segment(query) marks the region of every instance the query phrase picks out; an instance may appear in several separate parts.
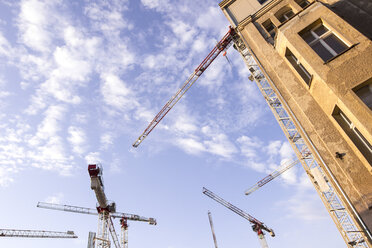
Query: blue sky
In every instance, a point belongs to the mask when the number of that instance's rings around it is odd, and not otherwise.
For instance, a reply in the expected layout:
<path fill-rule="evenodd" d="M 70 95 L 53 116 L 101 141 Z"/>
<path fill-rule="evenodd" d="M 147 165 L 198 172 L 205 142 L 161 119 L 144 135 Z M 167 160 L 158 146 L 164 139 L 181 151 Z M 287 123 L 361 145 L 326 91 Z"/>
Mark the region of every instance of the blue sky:
<path fill-rule="evenodd" d="M 202 187 L 206 187 L 265 223 L 277 233 L 276 238 L 266 237 L 270 247 L 343 247 L 344 243 L 303 170 L 299 165 L 250 196 L 245 196 L 244 191 L 294 155 L 289 145 L 255 84 L 249 81 L 247 69 L 236 51 L 230 47 L 228 54 L 232 67 L 222 56 L 217 59 L 175 107 L 137 149 L 131 146 L 155 115 L 176 91 L 226 32 L 229 24 L 218 6 L 218 1 L 128 0 L 95 1 L 29 0 L 20 1 L 0 0 L 0 160 L 1 228 L 54 230 L 59 231 L 74 230 L 80 239 L 75 240 L 39 240 L 0 238 L 0 247 L 86 247 L 88 232 L 97 230 L 97 217 L 35 208 L 38 200 L 94 208 L 96 203 L 87 170 L 88 163 L 101 162 L 104 168 L 105 187 L 108 198 L 116 202 L 118 211 L 157 218 L 158 226 L 131 222 L 129 229 L 129 246 L 133 248 L 142 247 L 165 248 L 213 247 L 207 212 L 212 212 L 219 247 L 259 247 L 259 243 L 248 222 L 202 194 Z"/>

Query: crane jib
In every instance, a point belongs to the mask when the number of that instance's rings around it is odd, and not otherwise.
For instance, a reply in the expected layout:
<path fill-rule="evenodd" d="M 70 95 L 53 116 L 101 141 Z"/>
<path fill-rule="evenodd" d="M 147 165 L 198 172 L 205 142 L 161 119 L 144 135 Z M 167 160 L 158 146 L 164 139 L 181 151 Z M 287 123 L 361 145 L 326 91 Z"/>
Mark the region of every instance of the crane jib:
<path fill-rule="evenodd" d="M 236 34 L 235 30 L 230 27 L 226 35 L 221 39 L 207 56 L 197 68 L 193 72 L 182 86 L 176 93 L 165 105 L 161 110 L 150 123 L 145 130 L 137 139 L 132 146 L 137 148 L 140 144 L 157 125 L 173 107 L 181 98 L 215 59 L 221 52 L 226 50 L 233 42 L 233 38 Z"/>

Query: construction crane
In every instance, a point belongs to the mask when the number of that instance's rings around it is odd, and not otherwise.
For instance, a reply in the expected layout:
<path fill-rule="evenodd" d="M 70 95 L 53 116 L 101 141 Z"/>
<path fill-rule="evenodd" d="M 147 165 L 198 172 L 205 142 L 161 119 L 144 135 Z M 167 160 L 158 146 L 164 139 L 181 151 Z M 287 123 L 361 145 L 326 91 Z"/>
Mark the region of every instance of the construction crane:
<path fill-rule="evenodd" d="M 0 237 L 12 237 L 33 238 L 77 238 L 79 237 L 75 235 L 73 231 L 61 232 L 52 231 L 36 230 L 25 230 L 5 229 L 0 229 Z"/>
<path fill-rule="evenodd" d="M 216 248 L 218 248 L 217 244 L 216 235 L 215 237 L 214 227 L 212 219 L 211 213 L 212 212 L 208 211 L 208 216 L 211 229 L 214 243 L 215 247 Z"/>
<path fill-rule="evenodd" d="M 300 162 L 299 160 L 295 160 L 297 161 L 292 161 L 286 165 L 285 165 L 278 169 L 273 172 L 265 177 L 250 188 L 249 189 L 245 191 L 245 195 L 248 195 L 252 193 L 269 182 L 271 181 L 285 172 Z"/>
<path fill-rule="evenodd" d="M 91 180 L 91 189 L 94 190 L 97 200 L 97 210 L 89 208 L 66 205 L 38 202 L 37 207 L 78 213 L 94 215 L 98 215 L 98 231 L 94 238 L 97 248 L 106 248 L 110 247 L 109 233 L 111 236 L 112 242 L 116 248 L 127 247 L 127 238 L 128 224 L 125 228 L 121 227 L 122 233 L 122 245 L 120 246 L 119 240 L 113 223 L 112 218 L 120 218 L 122 223 L 123 220 L 142 221 L 147 222 L 151 225 L 156 225 L 157 223 L 154 218 L 147 218 L 139 216 L 139 215 L 116 212 L 116 202 L 108 201 L 104 190 L 103 177 L 102 178 L 103 169 L 101 165 L 97 164 L 88 164 L 88 170 Z"/>
<path fill-rule="evenodd" d="M 203 187 L 203 194 L 204 194 L 216 201 L 227 208 L 244 218 L 248 220 L 252 225 L 252 229 L 257 235 L 262 248 L 268 248 L 268 246 L 264 235 L 265 235 L 263 231 L 269 232 L 268 233 L 274 238 L 275 234 L 273 230 L 269 228 L 262 222 L 253 217 L 237 207 L 215 194 L 211 191 Z"/>
<path fill-rule="evenodd" d="M 207 56 L 197 68 L 193 72 L 182 86 L 176 93 L 164 106 L 158 114 L 157 114 L 144 131 L 133 144 L 133 147 L 138 147 L 140 144 L 166 115 L 189 89 L 203 73 L 221 52 L 226 51 L 230 46 L 233 42 L 233 37 L 236 35 L 235 30 L 230 27 L 226 35 L 221 39 Z"/>
<path fill-rule="evenodd" d="M 184 84 L 155 117 L 145 130 L 133 144 L 133 147 L 137 147 L 148 135 L 193 84 L 211 63 L 221 52 L 226 50 L 232 43 L 243 59 L 251 74 L 248 79 L 255 82 L 265 99 L 296 154 L 323 202 L 327 210 L 343 238 L 348 245 L 353 247 L 364 248 L 369 247 L 366 240 L 372 240 L 372 235 L 359 216 L 353 205 L 350 204 L 343 189 L 340 187 L 329 168 L 296 118 L 279 91 L 268 76 L 265 70 L 258 59 L 252 51 L 247 42 L 243 39 L 239 29 L 234 30 L 230 27 L 229 31 L 196 69 Z"/>

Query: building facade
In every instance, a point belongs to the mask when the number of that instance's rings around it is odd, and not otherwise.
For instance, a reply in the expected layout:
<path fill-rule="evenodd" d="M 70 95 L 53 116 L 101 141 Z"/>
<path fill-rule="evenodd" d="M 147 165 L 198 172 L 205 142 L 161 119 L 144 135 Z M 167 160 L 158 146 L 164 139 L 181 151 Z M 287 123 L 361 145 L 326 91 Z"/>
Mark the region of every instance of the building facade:
<path fill-rule="evenodd" d="M 261 66 L 300 124 L 302 129 L 314 145 L 321 160 L 328 166 L 329 176 L 340 189 L 339 194 L 359 230 L 363 230 L 367 245 L 372 246 L 371 234 L 372 230 L 372 36 L 372 2 L 368 0 L 224 0 L 219 4 L 222 10 L 239 35 L 259 61 Z"/>

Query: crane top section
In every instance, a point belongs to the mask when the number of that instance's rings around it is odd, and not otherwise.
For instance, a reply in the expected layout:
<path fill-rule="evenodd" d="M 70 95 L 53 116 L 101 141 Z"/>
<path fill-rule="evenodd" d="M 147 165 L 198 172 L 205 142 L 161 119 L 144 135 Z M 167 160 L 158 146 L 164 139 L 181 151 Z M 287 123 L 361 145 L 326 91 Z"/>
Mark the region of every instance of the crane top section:
<path fill-rule="evenodd" d="M 248 220 L 253 226 L 256 230 L 262 230 L 268 231 L 273 238 L 275 235 L 274 231 L 266 226 L 263 222 L 261 222 L 247 213 L 230 203 L 225 200 L 204 187 L 202 193 L 208 196 L 222 205 L 226 207 L 242 217 Z"/>
<path fill-rule="evenodd" d="M 114 202 L 110 202 L 108 201 L 104 191 L 103 176 L 102 177 L 103 171 L 102 165 L 98 164 L 89 164 L 88 166 L 88 170 L 91 180 L 91 189 L 94 190 L 97 199 L 98 205 L 97 209 L 100 211 L 105 210 L 109 211 L 110 212 L 115 212 L 116 210 L 116 206 Z"/>

